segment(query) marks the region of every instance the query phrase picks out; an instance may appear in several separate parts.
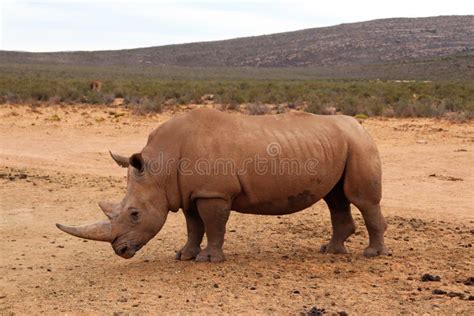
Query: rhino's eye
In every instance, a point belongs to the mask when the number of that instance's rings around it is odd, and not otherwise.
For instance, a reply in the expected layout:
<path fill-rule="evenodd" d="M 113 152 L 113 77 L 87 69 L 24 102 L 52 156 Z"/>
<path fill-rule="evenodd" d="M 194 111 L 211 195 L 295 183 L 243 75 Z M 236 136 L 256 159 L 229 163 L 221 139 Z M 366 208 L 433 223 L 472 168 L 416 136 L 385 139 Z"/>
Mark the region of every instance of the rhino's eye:
<path fill-rule="evenodd" d="M 138 221 L 140 216 L 139 211 L 135 209 L 136 210 L 132 210 L 130 213 L 130 216 L 133 221 Z"/>

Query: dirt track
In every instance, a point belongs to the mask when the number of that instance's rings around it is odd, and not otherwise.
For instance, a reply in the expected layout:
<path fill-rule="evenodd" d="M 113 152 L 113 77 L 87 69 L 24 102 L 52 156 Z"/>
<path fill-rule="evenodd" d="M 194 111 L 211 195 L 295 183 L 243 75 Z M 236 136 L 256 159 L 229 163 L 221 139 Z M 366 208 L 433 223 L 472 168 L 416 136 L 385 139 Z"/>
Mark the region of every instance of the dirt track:
<path fill-rule="evenodd" d="M 182 213 L 171 214 L 163 230 L 131 260 L 124 260 L 114 254 L 109 244 L 79 240 L 55 229 L 54 223 L 76 224 L 90 222 L 103 217 L 97 206 L 98 200 L 121 200 L 125 185 L 125 171 L 114 164 L 106 152 L 110 149 L 126 154 L 139 151 L 145 143 L 149 132 L 171 116 L 137 117 L 120 108 L 52 107 L 38 108 L 2 106 L 0 112 L 0 314 L 16 313 L 20 314 L 149 313 L 272 313 L 295 314 L 308 311 L 315 306 L 330 313 L 374 314 L 474 314 L 474 288 L 468 277 L 474 277 L 474 163 L 474 124 L 421 119 L 370 119 L 363 123 L 378 142 L 384 168 L 384 197 L 382 205 L 389 224 L 386 241 L 393 254 L 389 257 L 366 259 L 361 254 L 368 238 L 358 211 L 354 210 L 359 230 L 348 242 L 349 255 L 326 255 L 318 253 L 319 245 L 330 237 L 329 212 L 322 201 L 301 213 L 280 217 L 265 217 L 231 214 L 225 247 L 227 261 L 222 264 L 204 264 L 174 261 L 174 253 L 185 243 L 185 223 Z M 424 272 L 440 276 L 441 282 L 421 282 Z"/>

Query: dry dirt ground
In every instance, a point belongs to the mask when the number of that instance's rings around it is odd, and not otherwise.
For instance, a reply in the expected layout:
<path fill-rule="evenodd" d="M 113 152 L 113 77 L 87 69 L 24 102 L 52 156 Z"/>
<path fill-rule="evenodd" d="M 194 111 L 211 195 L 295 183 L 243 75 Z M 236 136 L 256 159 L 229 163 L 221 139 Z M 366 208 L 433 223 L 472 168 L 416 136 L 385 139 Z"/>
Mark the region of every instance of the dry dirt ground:
<path fill-rule="evenodd" d="M 231 214 L 225 247 L 227 262 L 216 264 L 175 261 L 174 254 L 185 242 L 185 222 L 182 213 L 171 214 L 163 230 L 131 260 L 125 260 L 115 255 L 109 244 L 78 239 L 56 230 L 55 223 L 80 224 L 104 218 L 96 204 L 101 200 L 117 201 L 122 198 L 125 186 L 125 171 L 114 164 L 106 152 L 110 149 L 126 155 L 139 151 L 146 142 L 148 133 L 173 114 L 138 117 L 121 108 L 92 108 L 81 106 L 32 108 L 19 106 L 1 106 L 0 115 L 0 314 L 101 314 L 188 313 L 297 314 L 324 310 L 329 314 L 455 314 L 474 315 L 474 251 L 472 247 L 474 243 L 474 124 L 428 119 L 369 119 L 362 123 L 377 140 L 383 161 L 384 175 L 383 210 L 389 224 L 385 239 L 393 255 L 367 260 L 361 254 L 367 242 L 367 234 L 357 210 L 353 209 L 359 230 L 348 242 L 349 255 L 327 255 L 318 253 L 319 246 L 330 237 L 329 213 L 323 201 L 296 215 L 269 217 Z M 420 279 L 425 272 L 440 277 L 440 281 L 424 282 Z"/>

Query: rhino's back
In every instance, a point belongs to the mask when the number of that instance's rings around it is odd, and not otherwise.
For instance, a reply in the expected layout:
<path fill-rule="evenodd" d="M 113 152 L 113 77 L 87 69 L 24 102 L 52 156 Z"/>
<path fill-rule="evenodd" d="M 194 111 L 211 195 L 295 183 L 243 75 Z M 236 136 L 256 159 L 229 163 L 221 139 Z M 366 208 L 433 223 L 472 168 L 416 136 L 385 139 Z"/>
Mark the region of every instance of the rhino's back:
<path fill-rule="evenodd" d="M 200 172 L 194 171 L 180 178 L 182 194 L 195 198 L 201 196 L 206 197 L 221 194 L 225 197 L 232 197 L 234 210 L 251 213 L 264 214 L 282 214 L 300 210 L 311 205 L 327 194 L 340 178 L 343 172 L 347 153 L 347 143 L 336 117 L 320 116 L 300 112 L 277 115 L 255 116 L 228 114 L 213 110 L 196 110 L 183 115 L 174 128 L 174 136 L 181 146 L 180 155 L 191 162 L 191 166 L 201 165 Z"/>

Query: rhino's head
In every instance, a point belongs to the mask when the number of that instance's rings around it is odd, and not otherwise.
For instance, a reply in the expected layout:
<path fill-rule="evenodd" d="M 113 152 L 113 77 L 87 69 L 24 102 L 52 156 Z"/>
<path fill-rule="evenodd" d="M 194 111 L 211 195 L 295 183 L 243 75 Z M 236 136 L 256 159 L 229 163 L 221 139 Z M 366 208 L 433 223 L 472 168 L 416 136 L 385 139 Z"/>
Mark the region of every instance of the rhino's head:
<path fill-rule="evenodd" d="M 78 237 L 93 240 L 110 242 L 116 254 L 127 259 L 133 257 L 138 250 L 142 247 L 160 231 L 166 219 L 168 212 L 168 208 L 166 198 L 166 194 L 160 187 L 155 178 L 145 170 L 145 163 L 141 154 L 135 154 L 128 158 L 117 155 L 111 153 L 112 157 L 120 166 L 128 168 L 128 177 L 127 192 L 123 200 L 119 203 L 100 202 L 99 205 L 102 210 L 108 219 L 92 224 L 81 226 L 66 226 L 59 224 L 55 224 L 58 228 L 65 232 Z"/>

